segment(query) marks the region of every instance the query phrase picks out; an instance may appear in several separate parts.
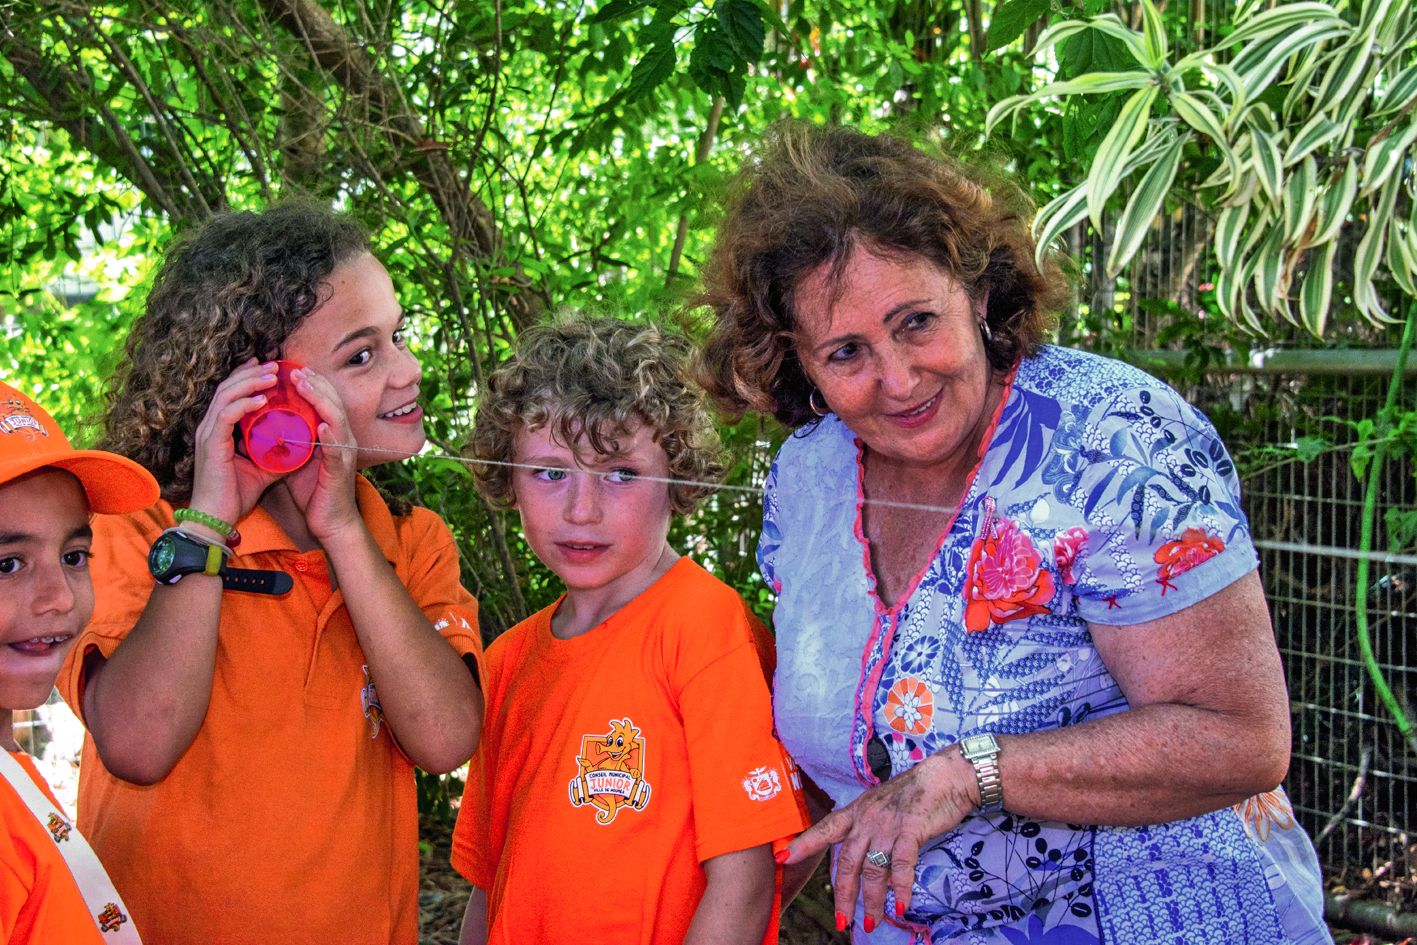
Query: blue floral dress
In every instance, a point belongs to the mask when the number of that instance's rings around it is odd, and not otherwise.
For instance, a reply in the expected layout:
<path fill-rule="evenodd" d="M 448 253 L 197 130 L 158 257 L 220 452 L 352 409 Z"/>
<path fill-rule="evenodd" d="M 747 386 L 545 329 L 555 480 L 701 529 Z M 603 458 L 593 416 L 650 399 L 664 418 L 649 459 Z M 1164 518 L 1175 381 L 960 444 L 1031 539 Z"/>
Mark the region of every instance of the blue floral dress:
<path fill-rule="evenodd" d="M 861 522 L 860 442 L 834 415 L 790 437 L 779 451 L 767 484 L 758 562 L 779 597 L 775 617 L 779 650 L 774 699 L 778 733 L 802 767 L 841 807 L 872 785 L 973 733 L 1024 733 L 1062 727 L 1126 710 L 1128 703 L 1093 646 L 1088 624 L 1131 625 L 1176 612 L 1221 590 L 1257 567 L 1233 465 L 1209 421 L 1167 386 L 1127 365 L 1067 349 L 1047 347 L 1020 364 L 1011 378 L 964 499 L 927 566 L 892 608 L 878 599 Z M 963 942 L 984 945 L 1127 943 L 1328 943 L 1316 856 L 1281 789 L 1235 807 L 1177 822 L 1130 829 L 1042 822 L 1002 813 L 973 815 L 923 848 L 908 913 L 865 935 L 858 911 L 854 934 L 860 942 Z"/>

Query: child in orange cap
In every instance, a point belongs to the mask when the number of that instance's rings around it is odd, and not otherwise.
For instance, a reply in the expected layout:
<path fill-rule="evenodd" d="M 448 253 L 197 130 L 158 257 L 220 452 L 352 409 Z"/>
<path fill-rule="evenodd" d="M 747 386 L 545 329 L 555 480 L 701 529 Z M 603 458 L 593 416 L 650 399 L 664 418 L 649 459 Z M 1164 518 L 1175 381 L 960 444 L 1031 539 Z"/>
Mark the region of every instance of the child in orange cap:
<path fill-rule="evenodd" d="M 163 499 L 147 511 L 96 523 L 95 615 L 65 667 L 59 690 L 88 725 L 79 784 L 79 823 L 109 867 L 150 945 L 415 945 L 419 934 L 416 768 L 439 773 L 461 766 L 475 750 L 483 707 L 475 668 L 481 649 L 475 599 L 461 586 L 458 551 L 446 523 L 428 509 L 391 506 L 359 471 L 419 452 L 424 444 L 420 365 L 406 343 L 404 316 L 391 280 L 357 223 L 312 203 L 288 203 L 257 213 L 221 213 L 179 241 L 166 255 L 128 340 L 124 365 L 112 386 L 103 446 L 143 463 L 161 484 Z M 241 421 L 293 391 L 284 419 L 312 410 L 314 428 L 259 445 L 240 433 Z M 315 440 L 321 444 L 298 469 L 284 462 Z"/>
<path fill-rule="evenodd" d="M 13 710 L 35 708 L 48 698 L 64 658 L 93 611 L 93 589 L 88 567 L 91 551 L 90 512 L 129 513 L 150 505 L 159 497 L 156 481 L 139 464 L 107 452 L 74 450 L 52 418 L 29 397 L 0 382 L 0 745 L 0 822 L 0 940 L 38 945 L 139 941 L 125 909 L 104 870 L 13 735 Z"/>
<path fill-rule="evenodd" d="M 771 846 L 806 827 L 795 771 L 774 736 L 768 685 L 773 643 L 733 590 L 672 548 L 666 539 L 673 514 L 689 512 L 722 471 L 716 435 L 699 395 L 685 376 L 683 343 L 652 328 L 613 319 L 579 319 L 523 331 L 512 360 L 493 374 L 479 402 L 472 443 L 478 485 L 493 503 L 517 508 L 529 547 L 567 586 L 563 598 L 504 633 L 488 650 L 485 673 L 488 718 L 455 828 L 452 863 L 474 886 L 462 928 L 463 945 L 552 945 L 580 941 L 636 942 L 642 945 L 750 945 L 777 941 L 777 876 Z"/>

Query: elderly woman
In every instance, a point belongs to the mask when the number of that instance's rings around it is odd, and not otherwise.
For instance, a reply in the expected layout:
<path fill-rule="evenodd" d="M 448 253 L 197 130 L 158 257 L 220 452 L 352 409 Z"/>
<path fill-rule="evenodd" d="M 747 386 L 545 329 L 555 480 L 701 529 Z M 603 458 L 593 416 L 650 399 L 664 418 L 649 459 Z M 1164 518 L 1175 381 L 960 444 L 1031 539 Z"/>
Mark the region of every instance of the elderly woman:
<path fill-rule="evenodd" d="M 838 925 L 866 942 L 1075 943 L 1328 943 L 1315 855 L 1279 785 L 1290 752 L 1287 696 L 1234 468 L 1209 421 L 1162 383 L 1121 363 L 1040 343 L 1068 291 L 1055 262 L 1036 268 L 1027 201 L 1018 188 L 889 137 L 788 125 L 776 127 L 740 175 L 706 271 L 703 301 L 717 317 L 703 357 L 706 386 L 727 410 L 768 412 L 794 431 L 778 453 L 767 485 L 759 562 L 778 598 L 775 712 L 780 738 L 836 807 L 792 844 L 788 863 L 807 863 L 831 846 Z"/>

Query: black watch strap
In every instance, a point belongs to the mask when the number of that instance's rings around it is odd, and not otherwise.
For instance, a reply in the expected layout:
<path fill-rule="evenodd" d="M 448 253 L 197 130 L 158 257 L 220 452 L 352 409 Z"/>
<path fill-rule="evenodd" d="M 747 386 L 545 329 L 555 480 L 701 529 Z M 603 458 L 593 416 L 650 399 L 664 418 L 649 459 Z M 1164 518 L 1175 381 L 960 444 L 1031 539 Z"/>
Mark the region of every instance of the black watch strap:
<path fill-rule="evenodd" d="M 281 595 L 290 591 L 294 584 L 289 574 L 278 570 L 265 570 L 224 567 L 219 573 L 225 590 L 274 595 Z"/>

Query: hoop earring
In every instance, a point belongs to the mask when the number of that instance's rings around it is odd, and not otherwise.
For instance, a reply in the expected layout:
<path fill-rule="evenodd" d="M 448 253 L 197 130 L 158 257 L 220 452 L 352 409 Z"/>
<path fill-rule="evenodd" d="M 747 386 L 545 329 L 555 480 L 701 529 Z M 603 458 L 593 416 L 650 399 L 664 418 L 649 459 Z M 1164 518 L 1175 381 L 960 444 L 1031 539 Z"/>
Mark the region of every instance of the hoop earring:
<path fill-rule="evenodd" d="M 980 319 L 978 324 L 981 335 L 987 348 L 992 342 L 993 338 L 992 330 L 986 319 Z"/>
<path fill-rule="evenodd" d="M 818 400 L 820 397 L 820 393 L 818 389 L 814 387 L 809 394 L 808 401 L 809 408 L 813 414 L 820 418 L 824 418 L 830 414 L 830 409 L 826 406 L 824 401 L 822 401 L 822 406 L 818 407 Z"/>

